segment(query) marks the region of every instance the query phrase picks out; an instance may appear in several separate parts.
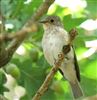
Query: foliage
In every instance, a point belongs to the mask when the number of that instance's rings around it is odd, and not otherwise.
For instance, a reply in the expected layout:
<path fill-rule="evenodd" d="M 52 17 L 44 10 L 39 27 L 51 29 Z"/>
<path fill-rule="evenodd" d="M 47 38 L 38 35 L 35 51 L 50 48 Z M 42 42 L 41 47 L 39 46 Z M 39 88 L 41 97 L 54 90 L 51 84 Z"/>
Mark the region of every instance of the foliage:
<path fill-rule="evenodd" d="M 77 6 L 75 11 L 68 6 L 64 6 L 64 7 L 60 6 L 58 3 L 54 3 L 50 8 L 48 12 L 48 15 L 53 14 L 60 16 L 63 22 L 64 26 L 64 28 L 68 31 L 73 28 L 76 27 L 78 32 L 78 35 L 74 42 L 74 45 L 78 60 L 81 72 L 81 85 L 83 90 L 85 94 L 85 96 L 90 96 L 96 94 L 97 94 L 97 52 L 96 53 L 95 51 L 92 55 L 89 55 L 89 50 L 95 48 L 97 50 L 97 46 L 94 45 L 94 48 L 93 46 L 89 48 L 86 47 L 85 42 L 88 41 L 97 40 L 97 28 L 89 31 L 89 27 L 92 26 L 92 22 L 89 26 L 88 29 L 81 27 L 81 24 L 88 19 L 92 19 L 97 21 L 97 1 L 95 0 L 86 0 L 85 3 L 87 4 L 86 7 L 81 7 Z M 8 65 L 5 66 L 4 71 L 0 71 L 0 94 L 6 97 L 5 91 L 6 92 L 11 89 L 10 88 L 5 86 L 4 84 L 9 81 L 7 79 L 7 75 L 12 75 L 10 76 L 14 78 L 16 86 L 22 88 L 24 92 L 25 91 L 23 95 L 18 98 L 22 98 L 19 100 L 31 100 L 32 96 L 34 96 L 34 95 L 43 82 L 46 76 L 49 72 L 50 70 L 50 66 L 46 61 L 44 58 L 41 45 L 41 41 L 43 34 L 43 30 L 41 26 L 38 31 L 39 32 L 33 33 L 31 33 L 27 39 L 23 42 L 14 55 L 11 61 Z M 23 0 L 0 0 L 0 6 L 2 15 L 4 19 L 5 30 L 3 30 L 4 34 L 6 34 L 6 32 L 16 32 L 21 29 L 25 23 L 31 16 L 36 10 L 38 7 L 43 1 L 44 0 L 32 0 L 31 2 L 27 3 Z M 64 80 L 59 72 L 55 75 L 55 76 L 51 83 L 49 88 L 42 98 L 42 100 L 60 100 L 64 100 L 64 98 L 67 100 L 71 100 L 72 96 L 69 87 L 68 82 Z M 81 1 L 83 0 L 79 0 L 77 1 Z M 14 99 L 12 100 L 15 100 L 15 96 Z M 77 0 L 72 0 L 75 1 Z"/>

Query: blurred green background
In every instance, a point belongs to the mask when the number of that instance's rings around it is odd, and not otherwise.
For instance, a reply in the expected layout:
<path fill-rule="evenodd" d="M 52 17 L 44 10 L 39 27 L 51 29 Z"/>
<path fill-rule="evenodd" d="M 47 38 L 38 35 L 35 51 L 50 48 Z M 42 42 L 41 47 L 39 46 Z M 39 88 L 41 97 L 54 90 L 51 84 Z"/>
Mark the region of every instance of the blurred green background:
<path fill-rule="evenodd" d="M 64 28 L 69 32 L 72 28 L 76 28 L 78 32 L 78 35 L 74 41 L 74 44 L 75 50 L 80 68 L 81 74 L 81 85 L 85 96 L 91 96 L 97 94 L 97 0 L 56 0 L 54 4 L 51 5 L 48 11 L 47 15 L 58 15 L 61 19 L 64 25 Z M 44 58 L 43 51 L 42 53 L 41 41 L 43 34 L 43 29 L 41 26 L 36 33 L 30 33 L 26 40 L 25 40 L 17 50 L 12 59 L 10 63 L 5 66 L 4 70 L 0 69 L 0 94 L 5 97 L 9 100 L 16 100 L 15 98 L 19 98 L 17 100 L 31 100 L 32 96 L 34 96 L 34 95 L 43 82 L 46 76 L 49 72 L 51 68 Z M 43 1 L 44 0 L 0 0 L 0 13 L 1 13 L 3 17 L 2 21 L 0 19 L 0 23 L 3 21 L 4 27 L 5 25 L 5 30 L 2 30 L 2 33 L 7 34 L 7 32 L 11 34 L 13 34 L 10 32 L 15 32 L 21 29 L 23 26 L 36 10 Z M 72 100 L 72 95 L 67 81 L 65 81 L 59 72 L 57 72 L 53 79 L 47 92 L 42 96 L 41 100 Z"/>

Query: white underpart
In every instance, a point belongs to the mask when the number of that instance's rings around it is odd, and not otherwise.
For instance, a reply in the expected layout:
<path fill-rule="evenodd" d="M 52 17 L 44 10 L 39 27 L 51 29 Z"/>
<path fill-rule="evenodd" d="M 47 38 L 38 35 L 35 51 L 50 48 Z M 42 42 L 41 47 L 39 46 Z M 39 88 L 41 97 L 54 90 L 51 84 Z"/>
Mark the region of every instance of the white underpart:
<path fill-rule="evenodd" d="M 63 28 L 57 26 L 53 26 L 53 25 L 47 28 L 46 26 L 45 29 L 46 29 L 42 40 L 42 44 L 44 55 L 47 61 L 50 65 L 54 66 L 55 60 L 59 59 L 58 58 L 58 54 L 61 54 L 59 53 L 63 51 L 62 50 L 63 46 L 68 44 L 69 39 L 69 35 L 68 34 Z M 64 74 L 64 77 L 70 81 L 75 82 L 76 78 L 76 76 L 74 66 L 74 55 L 72 47 L 71 48 L 71 49 L 69 53 L 65 55 L 67 58 L 65 58 L 63 63 L 62 63 L 60 68 Z"/>

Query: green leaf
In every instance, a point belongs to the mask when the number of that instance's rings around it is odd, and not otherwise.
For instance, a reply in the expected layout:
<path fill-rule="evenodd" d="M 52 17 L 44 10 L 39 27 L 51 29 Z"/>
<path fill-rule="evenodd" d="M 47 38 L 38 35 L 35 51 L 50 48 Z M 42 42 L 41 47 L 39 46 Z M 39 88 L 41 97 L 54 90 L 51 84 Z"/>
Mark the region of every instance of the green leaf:
<path fill-rule="evenodd" d="M 97 57 L 93 58 L 95 59 L 88 59 L 88 61 L 86 65 L 87 66 L 82 66 L 85 67 L 83 72 L 83 76 L 84 75 L 89 78 L 97 80 L 97 60 L 96 62 Z"/>
<path fill-rule="evenodd" d="M 85 97 L 87 96 L 91 96 L 97 94 L 97 80 L 92 79 L 88 78 L 85 76 L 81 76 L 81 84 Z"/>
<path fill-rule="evenodd" d="M 68 16 L 64 16 L 63 21 L 64 26 L 66 30 L 70 31 L 71 29 L 76 27 L 80 25 L 82 22 L 86 20 L 86 18 L 72 18 L 72 16 L 70 15 L 66 15 Z"/>
<path fill-rule="evenodd" d="M 96 14 L 97 10 L 97 0 L 85 0 L 87 1 L 87 5 L 86 10 L 88 10 L 89 16 L 89 17 L 96 18 L 97 16 L 97 12 Z"/>

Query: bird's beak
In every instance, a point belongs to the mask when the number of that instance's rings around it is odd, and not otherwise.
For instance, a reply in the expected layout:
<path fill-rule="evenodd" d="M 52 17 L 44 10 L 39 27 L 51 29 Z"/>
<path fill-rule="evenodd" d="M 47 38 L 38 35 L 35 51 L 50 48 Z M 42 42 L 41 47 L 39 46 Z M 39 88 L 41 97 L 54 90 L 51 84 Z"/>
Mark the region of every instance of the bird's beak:
<path fill-rule="evenodd" d="M 49 21 L 44 20 L 40 20 L 39 23 L 47 23 Z"/>

